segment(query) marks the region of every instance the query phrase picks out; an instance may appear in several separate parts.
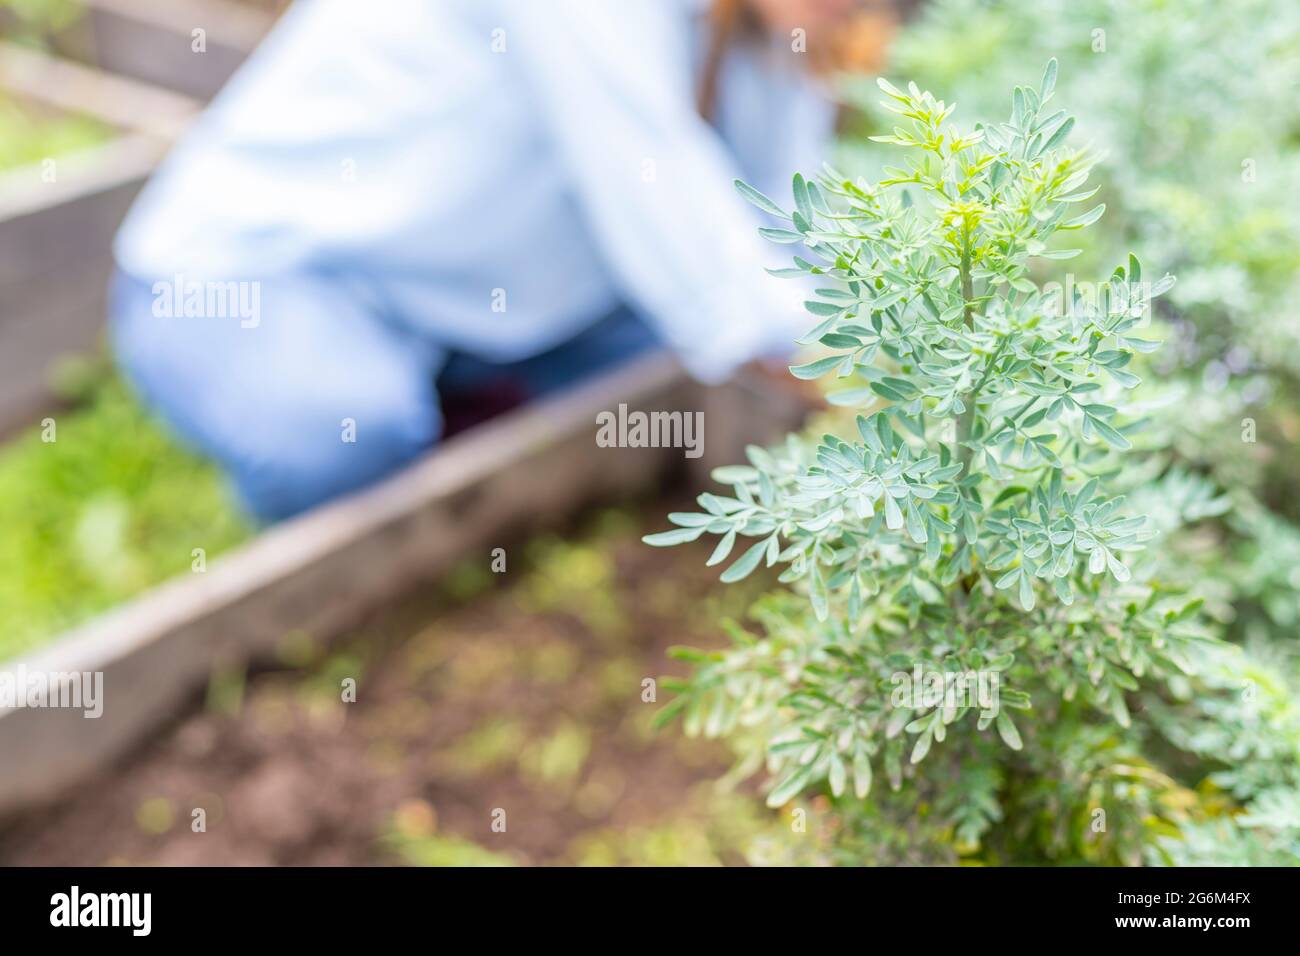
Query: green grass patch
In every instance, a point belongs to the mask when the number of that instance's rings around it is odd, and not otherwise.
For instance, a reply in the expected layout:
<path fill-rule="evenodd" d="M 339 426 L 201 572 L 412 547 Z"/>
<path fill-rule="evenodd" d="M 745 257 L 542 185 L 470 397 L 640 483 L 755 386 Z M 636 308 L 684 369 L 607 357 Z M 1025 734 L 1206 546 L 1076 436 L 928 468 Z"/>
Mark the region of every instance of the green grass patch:
<path fill-rule="evenodd" d="M 32 107 L 0 92 L 0 173 L 95 146 L 107 140 L 112 134 L 111 127 L 93 118 L 76 114 L 56 113 Z"/>
<path fill-rule="evenodd" d="M 173 575 L 194 573 L 195 549 L 203 549 L 206 562 L 252 533 L 216 467 L 179 446 L 138 403 L 121 380 L 110 378 L 91 387 L 81 406 L 54 416 L 53 442 L 48 429 L 33 427 L 0 448 L 0 649 L 0 660 L 28 651 L 61 632 Z"/>

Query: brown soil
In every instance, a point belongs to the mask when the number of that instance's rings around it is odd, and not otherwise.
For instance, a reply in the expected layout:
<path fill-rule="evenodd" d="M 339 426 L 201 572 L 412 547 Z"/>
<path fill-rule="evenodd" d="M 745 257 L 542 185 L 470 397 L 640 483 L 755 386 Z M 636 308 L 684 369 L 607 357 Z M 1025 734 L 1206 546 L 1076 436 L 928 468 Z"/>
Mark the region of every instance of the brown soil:
<path fill-rule="evenodd" d="M 0 830 L 0 863 L 11 865 L 169 864 L 590 863 L 739 863 L 742 847 L 762 821 L 750 797 L 723 793 L 711 783 L 730 762 L 721 746 L 685 739 L 677 726 L 654 732 L 649 725 L 657 705 L 643 701 L 643 679 L 680 671 L 664 654 L 670 645 L 717 646 L 723 639 L 715 622 L 742 613 L 756 586 L 724 588 L 703 564 L 709 545 L 658 550 L 639 543 L 639 534 L 666 527 L 659 504 L 642 519 L 614 512 L 600 516 L 579 536 L 542 538 L 509 551 L 507 573 L 492 574 L 485 559 L 449 578 L 439 595 L 419 595 L 394 608 L 327 653 L 315 650 L 306 634 L 288 640 L 286 656 L 300 666 L 214 677 L 204 705 L 128 759 L 58 804 Z M 356 702 L 342 700 L 346 678 L 356 680 Z M 196 809 L 206 813 L 206 832 L 195 832 Z"/>

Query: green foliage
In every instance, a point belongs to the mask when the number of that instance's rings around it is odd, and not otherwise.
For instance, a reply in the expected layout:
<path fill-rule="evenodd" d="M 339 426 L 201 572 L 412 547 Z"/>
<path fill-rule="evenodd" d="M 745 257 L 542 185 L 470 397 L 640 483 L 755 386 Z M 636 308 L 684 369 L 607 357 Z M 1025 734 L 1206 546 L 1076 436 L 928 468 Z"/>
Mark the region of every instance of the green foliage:
<path fill-rule="evenodd" d="M 50 157 L 60 157 L 103 142 L 109 137 L 109 130 L 104 124 L 88 117 L 73 115 L 57 115 L 44 113 L 22 104 L 0 91 L 0 172 L 38 163 Z"/>
<path fill-rule="evenodd" d="M 1188 316 L 1231 315 L 1230 336 L 1220 329 L 1213 344 L 1224 349 L 1250 335 L 1269 348 L 1257 357 L 1266 363 L 1299 356 L 1278 350 L 1279 333 L 1287 345 L 1300 341 L 1295 318 L 1296 263 L 1300 248 L 1300 166 L 1296 153 L 1300 106 L 1291 93 L 1300 81 L 1300 12 L 1284 0 L 1243 0 L 1229 17 L 1213 0 L 938 0 L 928 4 L 920 21 L 901 36 L 891 55 L 895 66 L 907 74 L 956 92 L 968 108 L 992 110 L 1026 57 L 1060 57 L 1063 94 L 1080 109 L 1079 133 L 1109 153 L 1102 184 L 1113 209 L 1105 250 L 1115 241 L 1137 241 L 1164 261 L 1179 264 L 1180 289 L 1172 299 Z M 1271 320 L 1267 339 L 1250 316 L 1275 305 L 1284 309 L 1289 320 Z"/>
<path fill-rule="evenodd" d="M 79 0 L 0 0 L 0 12 L 10 12 L 16 18 L 18 31 L 20 38 L 25 32 L 34 30 L 57 29 L 76 21 L 83 14 L 83 3 Z"/>
<path fill-rule="evenodd" d="M 17 100 L 0 90 L 0 173 L 55 157 L 61 157 L 104 142 L 112 133 L 108 126 L 92 117 L 59 113 Z M 79 18 L 83 11 L 81 0 L 0 0 L 0 16 L 5 17 L 6 40 L 30 45 L 45 46 L 47 33 L 67 26 Z"/>
<path fill-rule="evenodd" d="M 0 659 L 13 656 L 166 578 L 191 571 L 193 548 L 204 548 L 208 561 L 249 534 L 216 468 L 179 447 L 139 405 L 119 380 L 111 379 L 95 386 L 84 408 L 55 416 L 55 441 L 42 441 L 43 428 L 35 427 L 0 449 L 0 569 Z"/>
<path fill-rule="evenodd" d="M 1161 528 L 1161 576 L 1198 592 L 1217 630 L 1243 646 L 1243 654 L 1215 659 L 1203 694 L 1160 724 L 1183 744 L 1199 740 L 1190 780 L 1209 769 L 1210 788 L 1235 766 L 1232 799 L 1249 808 L 1279 785 L 1294 788 L 1296 730 L 1270 702 L 1287 699 L 1300 676 L 1293 639 L 1300 609 L 1295 569 L 1300 550 L 1295 488 L 1296 395 L 1300 393 L 1300 287 L 1300 110 L 1290 93 L 1300 81 L 1300 9 L 1282 0 L 1247 0 L 1227 16 L 1209 0 L 933 0 L 900 36 L 890 55 L 896 70 L 957 92 L 964 105 L 986 110 L 999 102 L 1027 56 L 1061 57 L 1059 92 L 1080 108 L 1076 132 L 1108 152 L 1098 180 L 1109 209 L 1094 240 L 1076 263 L 1102 262 L 1131 242 L 1179 271 L 1178 287 L 1157 303 L 1150 337 L 1167 340 L 1169 347 L 1132 365 L 1146 380 L 1135 400 L 1149 426 L 1134 442 L 1143 451 L 1160 450 L 1116 478 L 1133 508 Z M 1253 846 L 1278 846 L 1294 860 L 1294 842 L 1223 819 L 1184 826 L 1187 844 L 1152 857 L 1167 862 L 1259 861 Z M 856 168 L 888 161 L 881 151 L 848 140 L 841 160 Z M 1245 761 L 1270 768 L 1266 774 L 1244 774 Z M 885 117 L 863 97 L 871 125 Z M 1188 522 L 1199 522 L 1192 534 L 1174 530 Z M 1177 733 L 1171 719 L 1191 722 Z"/>
<path fill-rule="evenodd" d="M 1081 263 L 1092 268 L 1132 244 L 1179 272 L 1179 285 L 1156 309 L 1171 345 L 1150 365 L 1161 388 L 1163 442 L 1190 460 L 1210 468 L 1224 487 L 1248 486 L 1293 520 L 1297 518 L 1288 457 L 1269 453 L 1269 446 L 1294 445 L 1297 428 L 1294 397 L 1300 388 L 1300 103 L 1292 93 L 1300 83 L 1300 9 L 1285 0 L 1244 0 L 1228 15 L 1210 0 L 933 0 L 899 38 L 890 55 L 894 69 L 956 94 L 966 108 L 994 109 L 1026 58 L 1061 58 L 1060 94 L 1080 109 L 1076 133 L 1108 154 L 1098 183 L 1109 210 Z M 855 168 L 887 162 L 879 149 L 848 140 L 841 160 Z M 888 121 L 861 81 L 858 98 L 873 129 Z M 1258 425 L 1258 444 L 1242 442 L 1245 418 Z"/>
<path fill-rule="evenodd" d="M 844 589 L 855 603 L 895 576 L 925 603 L 937 603 L 937 587 L 996 571 L 995 588 L 1012 590 L 1025 610 L 1032 610 L 1041 584 L 1067 605 L 1103 571 L 1123 583 L 1130 575 L 1119 555 L 1140 549 L 1146 538 L 1141 517 L 1126 517 L 1101 480 L 1111 466 L 1109 448 L 1127 449 L 1130 425 L 1111 401 L 1140 380 L 1125 368 L 1135 353 L 1156 347 L 1135 334 L 1149 298 L 1170 288 L 1170 276 L 1144 288 L 1137 259 L 1114 271 L 1097 302 L 1043 293 L 1030 274 L 1033 260 L 1064 257 L 1047 245 L 1055 232 L 1081 229 L 1100 216 L 1100 205 L 1080 214 L 1090 162 L 1087 154 L 1058 147 L 1072 124 L 1062 111 L 1042 116 L 1055 78 L 1054 62 L 1038 91 L 1018 87 L 1011 123 L 960 135 L 948 123 L 952 108 L 915 89 L 906 94 L 881 81 L 894 110 L 912 121 L 881 140 L 908 147 L 908 170 L 895 169 L 877 186 L 858 184 L 830 171 L 814 183 L 795 176 L 792 230 L 774 230 L 804 242 L 816 263 L 797 256 L 791 274 L 811 273 L 834 282 L 806 306 L 820 320 L 805 341 L 819 343 L 831 354 L 791 370 L 800 378 L 835 375 L 837 406 L 885 406 L 858 421 L 851 440 L 828 434 L 813 448 L 795 442 L 779 453 L 751 452 L 752 469 L 730 468 L 719 477 L 735 488 L 735 497 L 704 496 L 704 514 L 670 516 L 683 530 L 652 537 L 650 543 L 676 543 L 709 532 L 724 536 L 710 563 L 726 560 L 738 536 L 759 537 L 723 575 L 724 581 L 742 578 L 761 562 L 789 564 L 784 581 L 807 579 L 819 619 L 826 619 L 828 592 Z"/>
<path fill-rule="evenodd" d="M 395 854 L 406 865 L 425 867 L 508 867 L 516 865 L 509 856 L 491 851 L 463 838 L 438 834 L 410 835 L 395 829 L 381 838 L 381 845 Z"/>
<path fill-rule="evenodd" d="M 112 136 L 112 128 L 94 117 L 59 112 L 15 98 L 0 90 L 0 173 L 56 157 L 61 157 L 101 144 Z M 0 0 L 0 16 L 5 17 L 6 41 L 46 47 L 46 33 L 70 25 L 83 14 L 81 0 Z"/>
<path fill-rule="evenodd" d="M 818 277 L 824 285 L 807 305 L 816 327 L 802 340 L 827 354 L 791 370 L 798 378 L 831 378 L 831 403 L 858 412 L 843 430 L 790 438 L 777 450 L 749 449 L 749 464 L 714 472 L 733 493 L 700 495 L 701 512 L 669 515 L 676 529 L 646 538 L 659 546 L 716 534 L 711 566 L 727 563 L 722 580 L 742 579 L 760 564 L 783 566 L 780 580 L 794 588 L 757 606 L 760 635 L 736 630 L 734 650 L 716 654 L 682 653 L 696 667 L 663 714 L 683 717 L 687 732 L 735 736 L 745 771 L 766 767 L 772 807 L 816 793 L 830 799 L 835 824 L 792 851 L 796 859 L 837 862 L 937 862 L 970 855 L 992 862 L 1142 862 L 1213 812 L 1184 782 L 1183 765 L 1199 756 L 1188 737 L 1215 723 L 1203 709 L 1221 699 L 1224 652 L 1186 589 L 1144 547 L 1158 529 L 1119 492 L 1137 486 L 1143 463 L 1122 454 L 1140 433 L 1138 358 L 1160 344 L 1143 336 L 1151 299 L 1172 288 L 1171 276 L 1147 283 L 1135 256 L 1096 285 L 1051 282 L 1051 264 L 1079 252 L 1058 246 L 1055 234 L 1086 230 L 1103 213 L 1086 184 L 1093 156 L 1068 145 L 1073 119 L 1048 107 L 1058 77 L 1054 59 L 1036 88 L 1015 87 L 1008 122 L 958 129 L 950 106 L 917 88 L 879 83 L 899 124 L 876 139 L 903 150 L 903 162 L 873 184 L 828 170 L 813 181 L 796 175 L 790 212 L 745 185 L 739 191 L 784 224 L 764 234 L 807 250 L 779 275 Z M 908 674 L 979 675 L 997 687 L 992 701 L 945 692 L 936 697 L 898 696 L 899 678 Z M 1159 515 L 1169 535 L 1223 511 L 1215 493 L 1184 477 L 1182 493 Z M 1162 758 L 1180 742 L 1189 753 L 1165 770 Z"/>

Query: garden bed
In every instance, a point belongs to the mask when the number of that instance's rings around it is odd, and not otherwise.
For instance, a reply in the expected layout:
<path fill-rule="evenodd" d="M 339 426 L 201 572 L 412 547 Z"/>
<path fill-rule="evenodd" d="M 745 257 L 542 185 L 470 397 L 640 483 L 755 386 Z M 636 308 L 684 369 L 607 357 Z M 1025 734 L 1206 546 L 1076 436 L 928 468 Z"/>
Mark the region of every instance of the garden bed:
<path fill-rule="evenodd" d="M 8 432 L 52 410 L 51 374 L 62 357 L 94 350 L 103 326 L 105 289 L 112 269 L 111 241 L 133 198 L 171 141 L 197 109 L 194 101 L 8 44 L 0 44 L 0 90 L 35 116 L 38 130 L 41 117 L 61 116 L 57 127 L 69 132 L 43 137 L 33 148 L 68 147 L 42 160 L 0 172 L 0 297 L 6 305 L 0 320 L 0 433 Z M 31 157 L 31 148 L 14 153 L 19 159 Z"/>
<path fill-rule="evenodd" d="M 325 642 L 386 602 L 435 581 L 468 555 L 488 562 L 491 550 L 512 534 L 553 523 L 600 499 L 618 498 L 656 487 L 669 475 L 734 459 L 746 440 L 764 440 L 799 414 L 800 405 L 788 397 L 767 398 L 744 382 L 704 392 L 688 383 L 671 357 L 655 353 L 564 393 L 515 411 L 444 442 L 425 459 L 383 483 L 265 531 L 246 546 L 194 573 L 184 574 L 4 667 L 46 673 L 103 673 L 104 716 L 89 721 L 76 709 L 0 710 L 0 765 L 23 766 L 23 774 L 0 777 L 0 815 L 45 800 L 136 746 L 192 701 L 195 689 L 215 672 L 276 655 L 288 635 L 303 632 Z M 704 458 L 688 460 L 675 448 L 601 449 L 595 441 L 597 413 L 620 405 L 659 410 L 705 409 L 711 424 Z"/>
<path fill-rule="evenodd" d="M 0 865 L 498 863 L 705 864 L 738 862 L 761 822 L 761 803 L 711 785 L 728 765 L 725 749 L 649 727 L 657 703 L 643 701 L 643 681 L 673 669 L 664 652 L 675 643 L 717 647 L 723 640 L 718 617 L 741 615 L 758 584 L 731 589 L 698 572 L 707 551 L 650 549 L 638 537 L 662 525 L 662 500 L 637 511 L 606 511 L 587 519 L 578 535 L 536 537 L 525 547 L 509 547 L 508 571 L 493 575 L 486 559 L 464 563 L 437 589 L 412 597 L 368 622 L 331 653 L 303 637 L 283 648 L 280 667 L 245 678 L 239 669 L 218 673 L 208 687 L 207 706 L 49 810 L 17 819 L 0 836 Z M 349 676 L 357 681 L 356 703 L 342 702 L 340 685 Z M 194 809 L 206 810 L 206 832 L 193 832 Z M 506 832 L 493 832 L 493 811 L 506 812 Z"/>

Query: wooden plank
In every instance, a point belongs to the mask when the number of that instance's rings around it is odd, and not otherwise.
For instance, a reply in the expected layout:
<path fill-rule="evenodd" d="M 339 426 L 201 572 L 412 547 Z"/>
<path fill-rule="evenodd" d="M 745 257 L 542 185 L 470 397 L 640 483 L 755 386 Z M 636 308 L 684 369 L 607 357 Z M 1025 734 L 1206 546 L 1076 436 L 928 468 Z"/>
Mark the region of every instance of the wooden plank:
<path fill-rule="evenodd" d="M 0 814 L 37 802 L 93 772 L 143 740 L 180 709 L 216 668 L 269 655 L 289 631 L 300 629 L 329 640 L 385 601 L 437 576 L 459 560 L 476 555 L 489 562 L 491 550 L 529 526 L 568 515 L 593 500 L 657 487 L 688 462 L 681 448 L 598 448 L 596 414 L 625 404 L 646 411 L 707 411 L 708 401 L 667 355 L 655 353 L 563 394 L 516 411 L 447 441 L 414 466 L 378 485 L 268 530 L 239 551 L 210 562 L 207 572 L 175 579 L 21 660 L 5 663 L 0 672 L 25 667 L 29 673 L 102 672 L 104 715 L 93 720 L 72 709 L 0 709 Z M 731 407 L 742 409 L 744 418 L 709 422 L 705 439 L 732 448 L 742 440 L 769 441 L 798 411 L 789 401 L 766 407 L 763 393 L 749 392 Z M 710 392 L 721 397 L 737 385 Z"/>
<path fill-rule="evenodd" d="M 0 285 L 7 287 L 38 275 L 69 268 L 87 256 L 104 254 L 136 193 L 165 150 L 165 144 L 151 137 L 133 135 L 109 142 L 100 147 L 57 160 L 57 177 L 52 183 L 42 180 L 40 167 L 25 167 L 0 176 Z"/>
<path fill-rule="evenodd" d="M 97 350 L 105 322 L 107 282 L 112 270 L 111 243 L 121 221 L 164 146 L 152 138 L 132 136 L 62 162 L 56 182 L 33 184 L 34 170 L 21 170 L 0 178 L 0 362 L 0 437 L 38 418 L 55 404 L 49 385 L 51 371 L 63 356 Z"/>
<path fill-rule="evenodd" d="M 97 260 L 87 260 L 50 292 L 48 302 L 23 314 L 22 320 L 0 324 L 0 436 L 15 431 L 55 411 L 58 405 L 50 385 L 61 360 L 74 355 L 95 355 L 102 347 L 108 278 L 113 267 L 111 256 L 105 251 Z"/>
<path fill-rule="evenodd" d="M 53 47 L 61 54 L 100 68 L 206 101 L 214 96 L 273 25 L 275 17 L 271 10 L 228 0 L 85 0 L 85 17 L 51 37 Z M 193 30 L 203 29 L 206 49 L 195 52 Z"/>
<path fill-rule="evenodd" d="M 247 50 L 252 49 L 272 26 L 280 12 L 289 7 L 289 0 L 273 3 L 253 3 L 234 0 L 81 0 L 88 10 L 145 23 L 151 23 L 188 37 L 193 28 L 200 27 L 206 30 L 210 39 L 215 35 L 220 42 Z"/>
<path fill-rule="evenodd" d="M 106 283 L 111 272 L 111 245 L 118 228 L 140 187 L 167 149 L 168 143 L 200 108 L 196 101 L 6 43 L 0 43 L 0 85 L 24 98 L 65 110 L 90 115 L 125 131 L 102 146 L 55 158 L 52 178 L 41 163 L 0 174 L 0 370 L 0 437 L 35 419 L 54 404 L 48 385 L 50 371 L 63 356 L 96 349 L 104 323 Z"/>
<path fill-rule="evenodd" d="M 51 56 L 12 43 L 0 42 L 0 86 L 26 97 L 38 100 L 66 111 L 88 114 L 119 128 L 148 133 L 164 139 L 173 139 L 186 127 L 198 109 L 198 104 L 193 98 L 124 77 L 114 75 L 65 59 Z"/>

